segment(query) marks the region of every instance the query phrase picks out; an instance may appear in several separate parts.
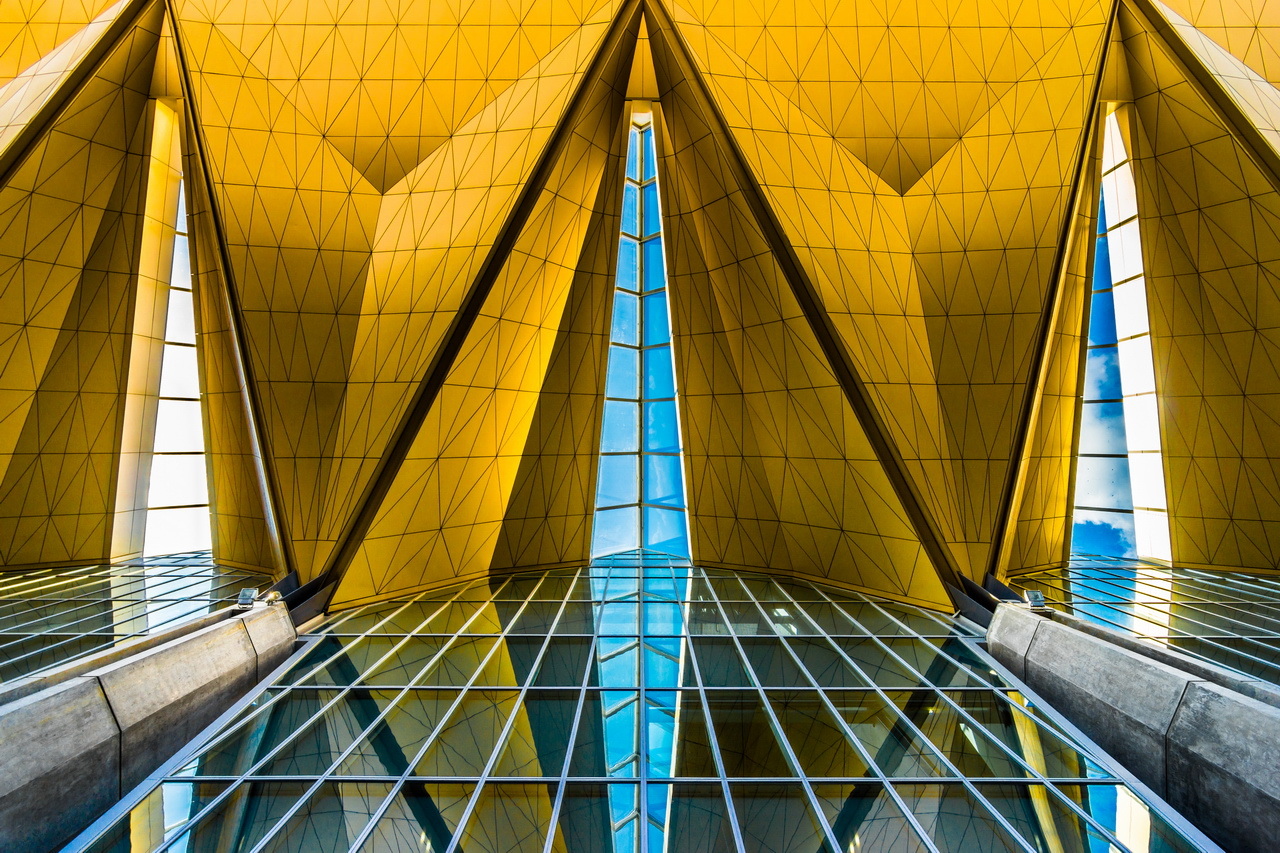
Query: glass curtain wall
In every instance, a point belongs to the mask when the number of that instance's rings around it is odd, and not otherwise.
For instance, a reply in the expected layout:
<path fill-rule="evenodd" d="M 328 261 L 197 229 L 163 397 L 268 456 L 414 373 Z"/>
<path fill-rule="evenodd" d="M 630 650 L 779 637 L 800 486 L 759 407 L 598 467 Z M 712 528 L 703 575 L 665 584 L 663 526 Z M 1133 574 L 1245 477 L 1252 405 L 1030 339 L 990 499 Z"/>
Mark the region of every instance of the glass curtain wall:
<path fill-rule="evenodd" d="M 1156 393 L 1135 186 L 1132 168 L 1116 112 L 1109 113 L 1104 124 L 1102 194 L 1098 214 L 1098 231 L 1088 329 L 1088 345 L 1077 463 L 1075 520 L 1072 547 L 1075 553 L 1169 561 L 1171 556 Z"/>
<path fill-rule="evenodd" d="M 949 617 L 812 583 L 670 565 L 634 558 L 581 568 L 531 572 L 467 584 L 331 616 L 308 648 L 260 694 L 231 713 L 218 731 L 173 760 L 163 778 L 146 786 L 69 848 L 118 853 L 309 850 L 498 853 L 631 853 L 635 851 L 1022 851 L 1181 851 L 1197 849 L 1196 835 L 1115 776 L 1081 742 L 1026 698 Z M 600 588 L 632 592 L 601 598 Z M 610 714 L 624 700 L 633 711 Z"/>
<path fill-rule="evenodd" d="M 690 555 L 670 319 L 666 283 L 664 248 L 653 113 L 635 111 L 632 115 L 623 192 L 623 207 L 605 389 L 592 550 L 593 556 L 643 549 L 686 558 Z"/>

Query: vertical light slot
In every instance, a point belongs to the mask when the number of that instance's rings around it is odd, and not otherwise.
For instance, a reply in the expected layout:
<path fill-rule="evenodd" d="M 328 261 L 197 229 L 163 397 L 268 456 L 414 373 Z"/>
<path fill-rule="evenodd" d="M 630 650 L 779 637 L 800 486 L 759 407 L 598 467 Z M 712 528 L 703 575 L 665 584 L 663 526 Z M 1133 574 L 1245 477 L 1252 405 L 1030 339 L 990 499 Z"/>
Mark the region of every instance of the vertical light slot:
<path fill-rule="evenodd" d="M 204 550 L 211 548 L 210 518 L 191 271 L 184 188 L 180 187 L 171 272 L 169 282 L 154 450 L 152 455 L 144 552 L 148 556 Z"/>
<path fill-rule="evenodd" d="M 663 230 L 653 116 L 649 113 L 634 113 L 630 127 L 606 375 L 592 549 L 594 557 L 642 549 L 681 558 L 690 557 L 680 425 L 663 241 Z"/>
<path fill-rule="evenodd" d="M 1089 310 L 1088 342 L 1077 465 L 1073 549 L 1075 553 L 1169 561 L 1171 556 L 1154 371 L 1136 192 L 1131 163 L 1115 112 L 1107 116 L 1104 129 L 1102 195 L 1099 205 L 1095 268 Z"/>

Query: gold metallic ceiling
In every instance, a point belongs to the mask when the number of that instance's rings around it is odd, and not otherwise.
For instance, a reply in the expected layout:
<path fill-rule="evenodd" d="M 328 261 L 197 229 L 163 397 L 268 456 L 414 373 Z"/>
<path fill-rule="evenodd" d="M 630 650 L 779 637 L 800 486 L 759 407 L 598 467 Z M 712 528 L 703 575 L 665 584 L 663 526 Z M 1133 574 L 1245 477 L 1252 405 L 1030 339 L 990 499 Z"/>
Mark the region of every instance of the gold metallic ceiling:
<path fill-rule="evenodd" d="M 147 188 L 163 168 L 183 171 L 191 219 L 215 548 L 222 561 L 296 573 L 340 605 L 495 570 L 581 561 L 588 556 L 628 103 L 650 103 L 657 127 L 694 560 L 801 573 L 924 604 L 946 605 L 946 583 L 1057 563 L 1068 546 L 1084 313 L 1097 197 L 1099 117 L 1121 103 L 1133 145 L 1148 276 L 1175 561 L 1231 567 L 1280 568 L 1280 360 L 1273 354 L 1280 318 L 1280 33 L 1267 4 L 1092 0 L 802 3 L 608 0 L 500 2 L 252 0 L 17 0 L 0 7 L 0 564 L 99 560 L 128 551 L 117 520 L 139 500 L 125 483 L 148 416 L 125 402 L 138 391 L 145 283 L 154 285 Z M 176 115 L 180 156 L 156 150 L 158 121 Z"/>

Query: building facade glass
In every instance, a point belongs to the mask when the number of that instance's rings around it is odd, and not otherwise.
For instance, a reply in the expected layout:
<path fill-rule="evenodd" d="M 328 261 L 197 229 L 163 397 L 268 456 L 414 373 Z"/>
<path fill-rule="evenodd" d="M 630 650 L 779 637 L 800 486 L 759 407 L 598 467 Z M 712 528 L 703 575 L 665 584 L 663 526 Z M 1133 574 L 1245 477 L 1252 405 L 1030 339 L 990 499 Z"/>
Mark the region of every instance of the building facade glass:
<path fill-rule="evenodd" d="M 633 553 L 590 567 L 516 574 L 332 615 L 276 679 L 71 847 L 111 853 L 298 850 L 323 851 L 791 851 L 1183 851 L 1197 848 L 978 650 L 968 629 L 943 615 L 806 582 L 674 565 L 669 558 Z"/>

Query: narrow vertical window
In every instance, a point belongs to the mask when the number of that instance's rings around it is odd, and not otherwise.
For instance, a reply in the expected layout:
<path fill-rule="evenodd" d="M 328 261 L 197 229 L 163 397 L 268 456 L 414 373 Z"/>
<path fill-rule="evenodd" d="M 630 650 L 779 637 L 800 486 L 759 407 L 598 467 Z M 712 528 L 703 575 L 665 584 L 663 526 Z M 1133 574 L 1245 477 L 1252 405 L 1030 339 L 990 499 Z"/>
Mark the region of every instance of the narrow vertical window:
<path fill-rule="evenodd" d="M 604 401 L 592 553 L 598 557 L 639 548 L 685 558 L 690 554 L 686 511 L 681 442 L 665 268 L 662 222 L 652 113 L 635 112 L 632 117 L 623 200 Z"/>
<path fill-rule="evenodd" d="M 1073 551 L 1084 554 L 1169 560 L 1171 556 L 1149 321 L 1133 171 L 1115 112 L 1107 116 L 1104 131 L 1103 173 L 1092 293 L 1089 309 L 1088 343 L 1077 466 Z"/>
<path fill-rule="evenodd" d="M 208 490 L 206 473 L 190 260 L 184 188 L 180 186 L 172 267 L 169 283 L 154 446 L 149 483 L 144 555 L 149 556 L 209 549 L 211 541 Z"/>

